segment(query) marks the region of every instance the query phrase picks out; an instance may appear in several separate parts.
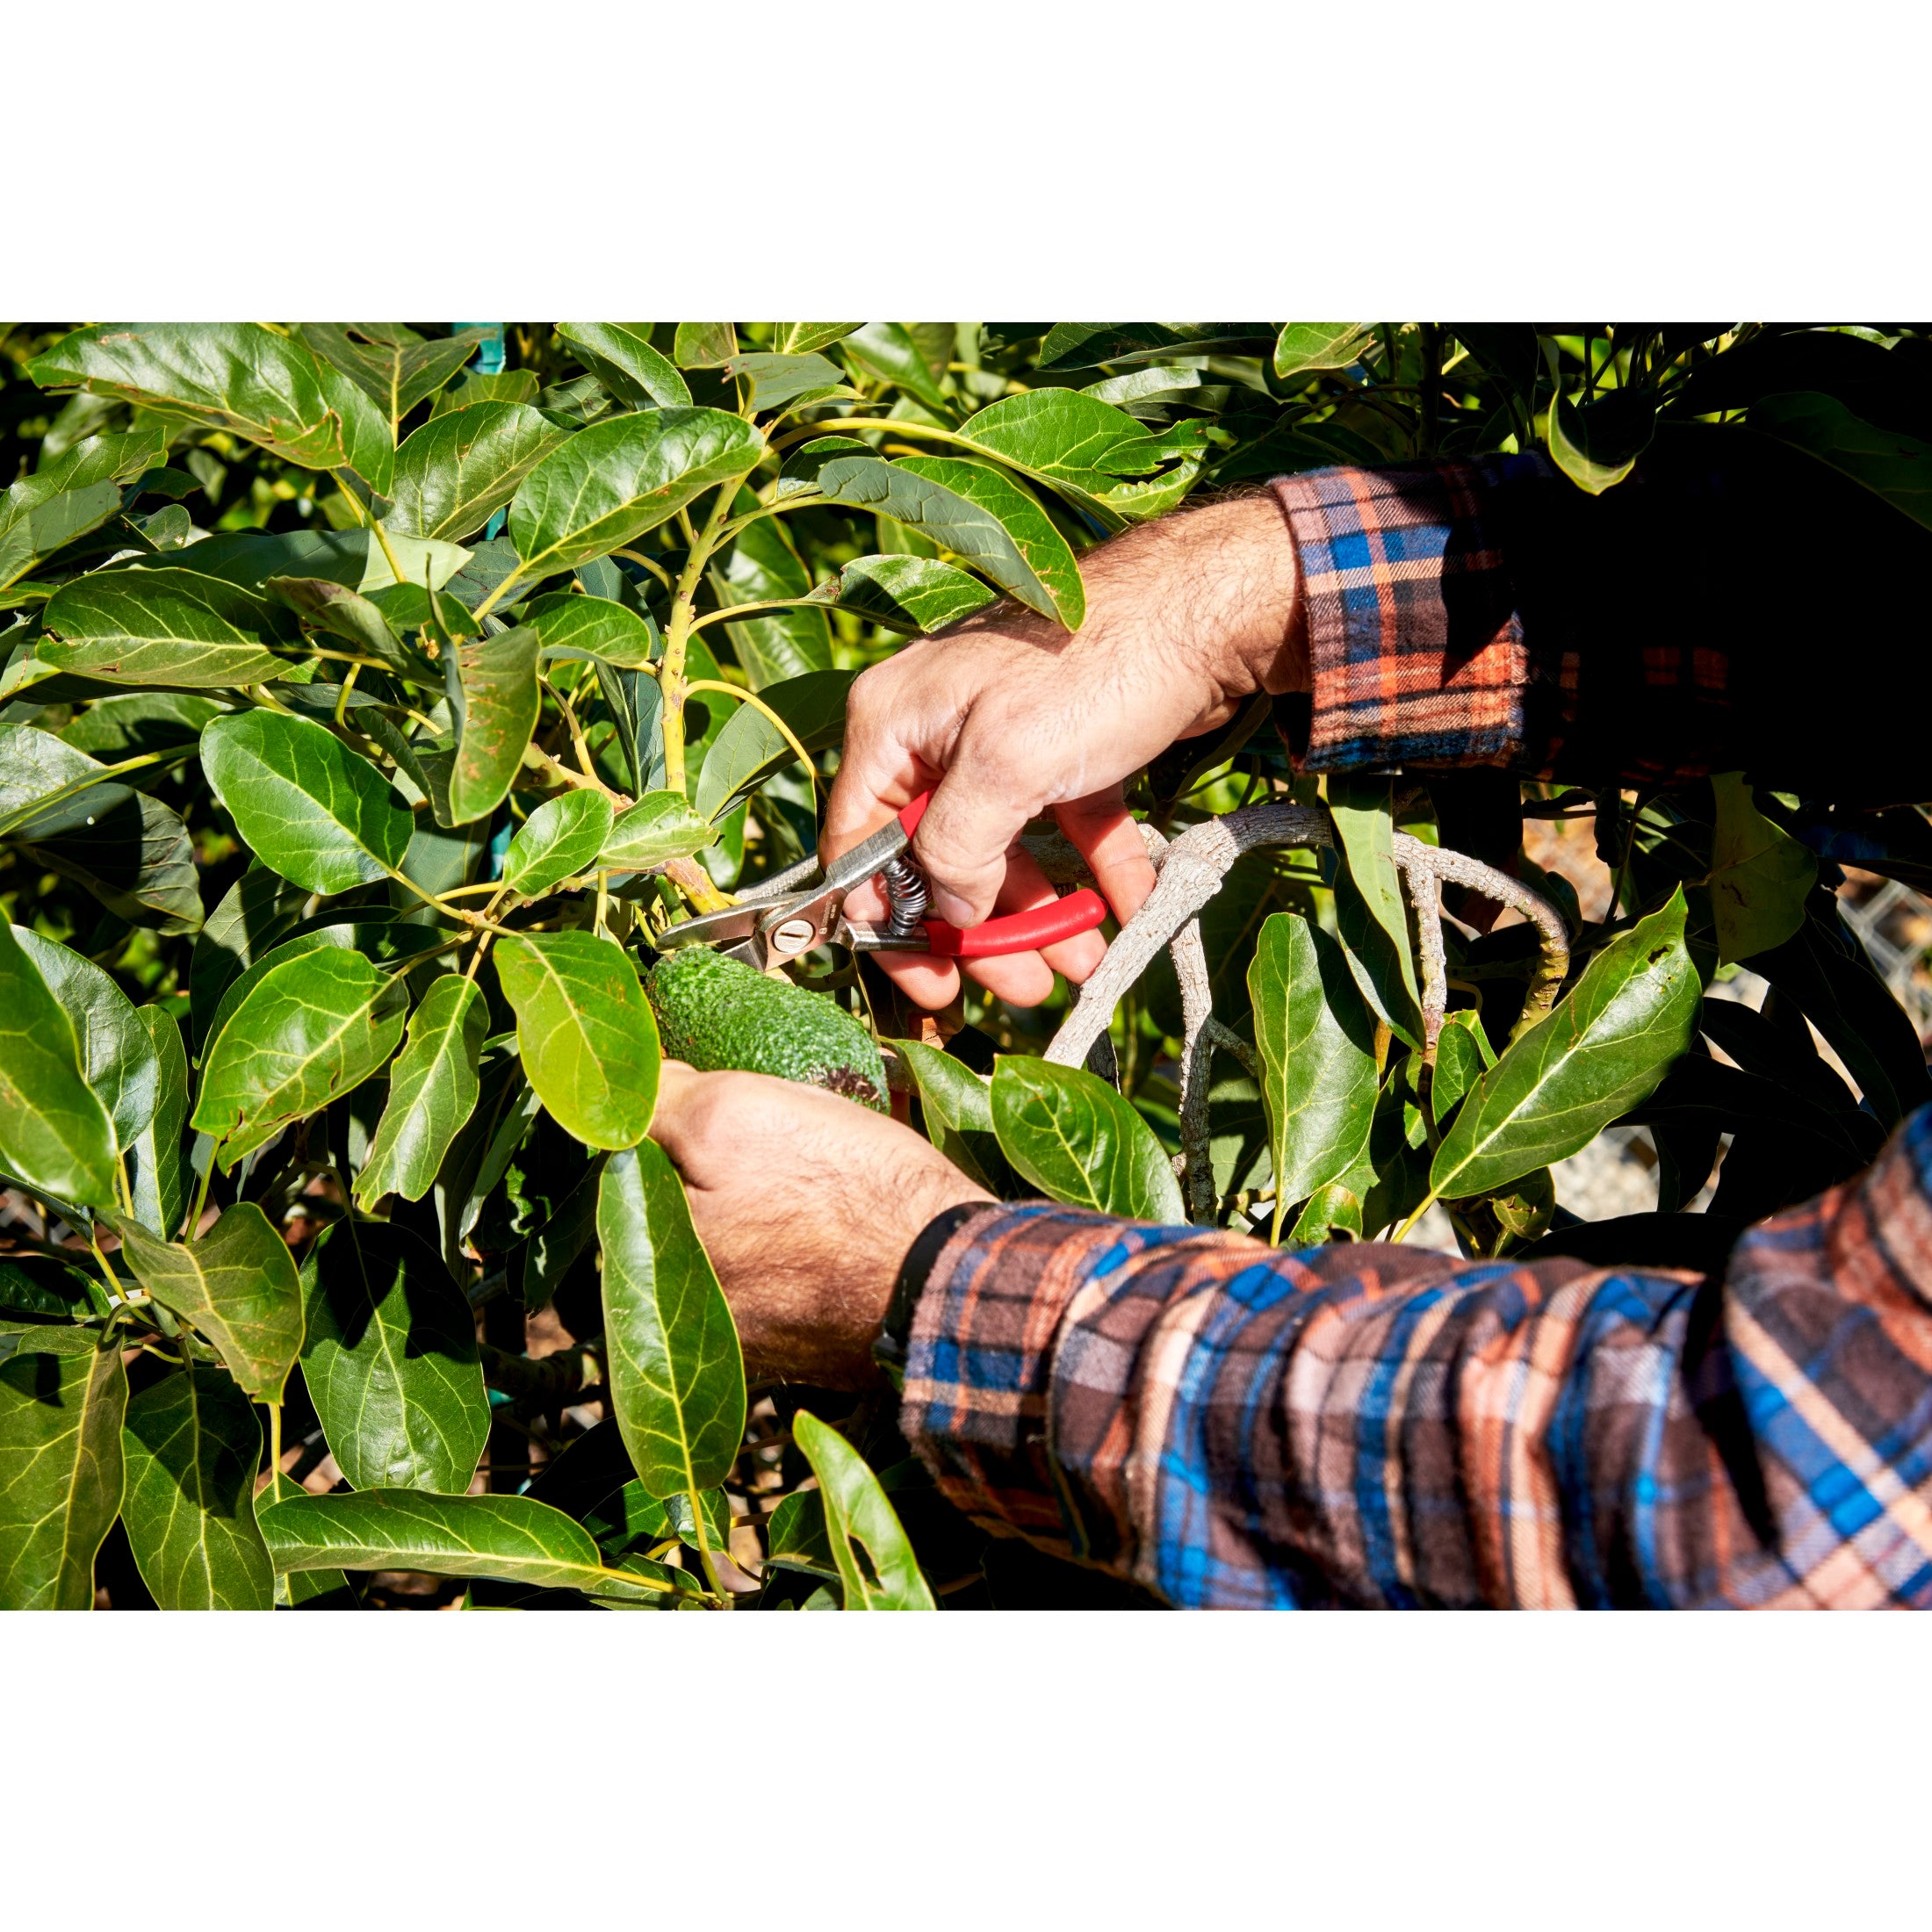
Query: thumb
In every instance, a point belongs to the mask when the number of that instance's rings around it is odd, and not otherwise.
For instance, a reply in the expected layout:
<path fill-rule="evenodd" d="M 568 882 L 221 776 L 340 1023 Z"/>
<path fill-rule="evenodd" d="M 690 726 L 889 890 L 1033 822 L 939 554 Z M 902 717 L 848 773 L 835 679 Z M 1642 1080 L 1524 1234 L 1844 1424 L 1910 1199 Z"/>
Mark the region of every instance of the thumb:
<path fill-rule="evenodd" d="M 688 1063 L 670 1057 L 661 1061 L 656 1101 L 648 1132 L 649 1137 L 660 1143 L 681 1171 L 685 1164 L 680 1150 L 688 1152 L 694 1125 L 694 1111 L 704 1078 Z"/>
<path fill-rule="evenodd" d="M 1011 774 L 984 755 L 968 755 L 955 762 L 936 787 L 914 838 L 912 850 L 932 888 L 934 912 L 956 927 L 977 925 L 991 916 L 1006 875 L 1008 851 L 1033 813 L 1035 805 L 1017 789 Z"/>

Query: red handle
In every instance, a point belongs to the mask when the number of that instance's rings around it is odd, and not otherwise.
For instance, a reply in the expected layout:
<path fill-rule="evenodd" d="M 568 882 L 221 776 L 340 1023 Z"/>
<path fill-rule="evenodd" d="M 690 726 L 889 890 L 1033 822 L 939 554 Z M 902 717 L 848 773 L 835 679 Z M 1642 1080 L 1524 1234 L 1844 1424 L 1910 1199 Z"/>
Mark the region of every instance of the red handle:
<path fill-rule="evenodd" d="M 967 959 L 1003 955 L 1041 948 L 1098 927 L 1110 913 L 1105 900 L 1093 889 L 1083 889 L 1066 897 L 1022 912 L 995 918 L 964 931 L 941 920 L 927 919 L 923 926 L 934 956 Z M 919 796 L 898 813 L 898 821 L 909 841 L 914 836 L 933 795 L 929 792 Z"/>
<path fill-rule="evenodd" d="M 1041 948 L 1098 927 L 1108 915 L 1108 905 L 1094 889 L 1085 888 L 1038 907 L 992 919 L 964 931 L 941 921 L 929 919 L 924 923 L 932 954 L 943 957 L 970 959 L 1006 955 Z"/>

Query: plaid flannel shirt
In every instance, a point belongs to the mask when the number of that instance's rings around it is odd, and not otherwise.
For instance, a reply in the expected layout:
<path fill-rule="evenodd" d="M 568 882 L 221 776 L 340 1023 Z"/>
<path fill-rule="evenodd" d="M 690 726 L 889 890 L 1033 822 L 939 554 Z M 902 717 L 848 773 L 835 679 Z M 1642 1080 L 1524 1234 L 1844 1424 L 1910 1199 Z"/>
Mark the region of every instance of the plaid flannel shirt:
<path fill-rule="evenodd" d="M 1287 1253 L 1230 1232 L 1143 1225 L 1040 1202 L 989 1207 L 965 1215 L 929 1262 L 908 1337 L 901 1424 L 953 1503 L 987 1526 L 1135 1578 L 1180 1606 L 1932 1605 L 1932 1107 L 1910 1118 L 1869 1173 L 1748 1232 L 1720 1273 L 1465 1260 L 1373 1243 Z M 1315 687 L 1293 737 L 1305 769 L 1406 763 L 1610 768 L 1631 778 L 1731 768 L 1749 689 L 1719 633 L 1662 624 L 1621 632 L 1615 598 L 1561 610 L 1546 591 L 1606 526 L 1576 522 L 1578 494 L 1533 458 L 1377 472 L 1335 470 L 1278 481 L 1302 563 Z M 1618 518 L 1672 517 L 1749 491 L 1668 474 L 1647 501 L 1640 472 Z M 1776 746 L 1777 719 L 1760 710 L 1753 744 Z"/>

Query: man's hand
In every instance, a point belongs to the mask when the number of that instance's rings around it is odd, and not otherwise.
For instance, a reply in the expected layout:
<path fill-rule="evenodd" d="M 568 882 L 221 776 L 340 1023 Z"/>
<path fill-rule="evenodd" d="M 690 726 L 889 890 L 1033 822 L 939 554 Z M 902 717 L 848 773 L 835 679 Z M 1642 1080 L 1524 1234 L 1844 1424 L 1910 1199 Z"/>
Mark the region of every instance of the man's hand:
<path fill-rule="evenodd" d="M 698 1073 L 679 1061 L 665 1062 L 652 1130 L 684 1179 L 694 1222 L 732 1308 L 750 1373 L 834 1387 L 862 1387 L 876 1375 L 869 1349 L 907 1251 L 926 1223 L 948 1206 L 991 1199 L 911 1129 L 845 1099 L 807 1085 L 748 1072 Z"/>
<path fill-rule="evenodd" d="M 1225 724 L 1253 694 L 1307 688 L 1306 647 L 1294 548 L 1276 498 L 1264 492 L 1171 517 L 1126 534 L 1083 560 L 1088 616 L 1078 633 L 1006 602 L 906 648 L 862 675 L 851 690 L 844 755 L 830 799 L 820 847 L 828 860 L 856 844 L 922 791 L 934 790 L 912 847 L 934 888 L 934 912 L 959 926 L 1047 902 L 1053 889 L 1014 843 L 1026 822 L 1049 809 L 1087 861 L 1117 917 L 1129 919 L 1152 889 L 1155 875 L 1122 800 L 1121 782 L 1174 741 Z M 1055 970 L 1083 981 L 1104 956 L 1104 942 L 1092 933 L 1046 950 L 969 963 L 972 977 L 1013 1004 L 1036 1004 L 1050 992 Z M 913 1000 L 936 1009 L 957 996 L 959 970 L 942 959 L 884 952 L 878 962 Z M 847 903 L 854 918 L 883 918 L 883 896 L 871 884 Z"/>

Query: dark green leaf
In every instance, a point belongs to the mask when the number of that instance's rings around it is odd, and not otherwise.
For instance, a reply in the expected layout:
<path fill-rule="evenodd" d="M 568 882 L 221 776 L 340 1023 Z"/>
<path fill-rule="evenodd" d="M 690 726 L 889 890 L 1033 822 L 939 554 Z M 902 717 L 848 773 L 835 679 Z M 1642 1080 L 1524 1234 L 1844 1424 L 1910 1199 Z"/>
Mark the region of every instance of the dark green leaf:
<path fill-rule="evenodd" d="M 449 973 L 435 980 L 409 1020 L 407 1042 L 391 1070 L 389 1096 L 367 1158 L 355 1182 L 356 1200 L 366 1210 L 390 1193 L 419 1200 L 431 1185 L 451 1143 L 475 1108 L 479 1091 L 479 1063 L 488 1022 L 487 1003 L 475 982 Z"/>
<path fill-rule="evenodd" d="M 600 852 L 594 855 L 600 869 L 624 873 L 649 871 L 674 857 L 693 855 L 717 842 L 718 829 L 688 804 L 681 792 L 662 790 L 648 793 L 616 818 Z"/>
<path fill-rule="evenodd" d="M 123 508 L 123 485 L 127 478 L 145 471 L 163 451 L 162 432 L 151 429 L 121 435 L 89 437 L 44 465 L 35 474 L 18 479 L 0 497 L 0 590 L 22 578 L 41 562 L 112 519 Z"/>
<path fill-rule="evenodd" d="M 634 1146 L 648 1128 L 656 1097 L 660 1053 L 654 1018 L 639 986 L 634 963 L 620 945 L 589 933 L 576 931 L 504 937 L 494 955 L 503 993 L 517 1014 L 519 1050 L 532 1086 L 559 1125 L 589 1146 L 615 1150 Z"/>
<path fill-rule="evenodd" d="M 602 1290 L 607 1370 L 615 1410 L 632 1464 L 648 1492 L 659 1497 L 714 1487 L 730 1472 L 745 1428 L 746 1384 L 737 1335 L 728 1305 L 693 1226 L 682 1186 L 667 1157 L 655 1143 L 646 1142 L 607 1161 L 601 1181 L 597 1225 L 603 1252 Z"/>
<path fill-rule="evenodd" d="M 1592 494 L 1600 494 L 1628 476 L 1655 431 L 1655 404 L 1647 393 L 1622 390 L 1611 392 L 1597 401 L 1579 407 L 1558 393 L 1548 414 L 1547 441 L 1551 459 L 1582 488 Z"/>
<path fill-rule="evenodd" d="M 122 1513 L 136 1567 L 159 1606 L 165 1610 L 270 1610 L 274 1605 L 273 1571 L 256 1520 L 252 1494 L 262 1452 L 260 1428 L 249 1402 L 227 1373 L 197 1366 L 169 1373 L 130 1400 L 122 1436 L 127 1481 Z"/>
<path fill-rule="evenodd" d="M 660 653 L 660 640 L 654 623 L 646 616 L 604 597 L 571 594 L 550 594 L 533 602 L 528 619 L 536 629 L 544 654 L 580 652 L 614 667 L 636 669 L 652 664 Z"/>
<path fill-rule="evenodd" d="M 1327 782 L 1328 802 L 1337 835 L 1336 912 L 1340 936 L 1359 985 L 1372 1008 L 1411 1048 L 1420 1048 L 1422 1038 L 1420 1007 L 1405 905 L 1393 857 L 1392 782 L 1386 778 L 1331 776 Z"/>
<path fill-rule="evenodd" d="M 339 1569 L 320 1569 L 275 1575 L 275 1608 L 279 1609 L 355 1610 L 363 1607 L 345 1573 Z M 255 1495 L 255 1506 L 258 1527 L 262 1513 L 277 1503 L 295 1499 L 306 1494 L 303 1486 L 279 1470 L 271 1473 L 269 1482 Z"/>
<path fill-rule="evenodd" d="M 334 894 L 393 874 L 409 845 L 413 822 L 379 769 L 314 721 L 260 709 L 216 717 L 203 732 L 202 769 L 245 840 L 263 861 L 289 879 L 316 892 Z"/>
<path fill-rule="evenodd" d="M 156 1061 L 156 1106 L 148 1123 L 126 1151 L 133 1217 L 150 1226 L 170 1229 L 179 1225 L 186 1205 L 181 1143 L 189 1112 L 189 1076 L 187 1060 L 177 1020 L 161 1006 L 150 1005 L 136 1009 L 136 1017 L 148 1036 Z"/>
<path fill-rule="evenodd" d="M 994 1126 L 990 1084 L 948 1054 L 915 1042 L 901 1040 L 890 1042 L 918 1082 L 928 1135 L 943 1153 L 975 1182 L 1003 1196 L 1013 1192 L 1012 1171 L 1000 1150 Z"/>
<path fill-rule="evenodd" d="M 1316 1189 L 1308 1199 L 1285 1243 L 1291 1249 L 1325 1244 L 1337 1239 L 1359 1240 L 1364 1237 L 1363 1203 L 1347 1188 L 1336 1182 Z"/>
<path fill-rule="evenodd" d="M 1368 324 L 1331 323 L 1291 323 L 1282 326 L 1273 350 L 1273 370 L 1277 378 L 1287 378 L 1347 367 L 1356 361 L 1372 339 Z"/>
<path fill-rule="evenodd" d="M 1860 419 L 1835 398 L 1814 391 L 1770 395 L 1750 406 L 1749 427 L 1806 451 L 1883 499 L 1919 523 L 1932 527 L 1932 444 L 1900 432 L 1885 430 Z"/>
<path fill-rule="evenodd" d="M 0 833 L 35 839 L 70 830 L 131 796 L 126 788 L 102 779 L 103 768 L 99 761 L 50 732 L 23 724 L 0 724 Z"/>
<path fill-rule="evenodd" d="M 1041 344 L 1039 366 L 1044 373 L 1092 368 L 1106 364 L 1136 364 L 1196 354 L 1231 354 L 1238 348 L 1257 351 L 1275 337 L 1275 329 L 1266 325 L 1250 324 L 1069 323 L 1054 324 Z"/>
<path fill-rule="evenodd" d="M 741 620 L 725 625 L 735 655 L 754 689 L 832 667 L 831 632 L 823 610 L 802 604 L 799 608 Z M 723 607 L 807 598 L 811 589 L 810 573 L 790 547 L 777 518 L 765 518 L 746 526 L 710 579 Z M 735 508 L 741 513 L 756 503 L 748 492 L 741 492 Z"/>
<path fill-rule="evenodd" d="M 142 691 L 98 698 L 60 732 L 62 741 L 91 756 L 112 762 L 131 757 L 194 746 L 206 723 L 231 707 L 221 700 L 191 693 L 163 691 Z"/>
<path fill-rule="evenodd" d="M 202 918 L 192 843 L 181 817 L 146 794 L 125 793 L 115 798 L 112 787 L 89 790 L 76 804 L 76 823 L 55 835 L 34 835 L 35 842 L 21 848 L 34 861 L 80 884 L 110 911 L 133 925 L 151 927 L 164 934 L 194 933 Z"/>
<path fill-rule="evenodd" d="M 1090 1072 L 1025 1056 L 1002 1056 L 991 1084 L 992 1120 L 999 1148 L 1017 1171 L 1051 1198 L 1098 1211 L 1165 1223 L 1184 1223 L 1186 1215 L 1171 1163 L 1150 1129 L 1128 1100 Z"/>
<path fill-rule="evenodd" d="M 119 1349 L 98 1350 L 89 1340 L 82 1352 L 52 1353 L 22 1348 L 0 1360 L 0 1611 L 92 1609 L 94 1557 L 120 1510 L 124 1481 L 121 1431 L 128 1390 Z M 90 1332 L 68 1330 L 61 1339 Z"/>
<path fill-rule="evenodd" d="M 100 1218 L 120 1236 L 126 1264 L 152 1297 L 190 1323 L 216 1347 L 234 1381 L 256 1400 L 277 1403 L 303 1342 L 303 1315 L 296 1265 L 286 1244 L 256 1203 L 242 1201 L 226 1209 L 207 1234 L 191 1243 L 172 1243 L 124 1215 L 104 1214 Z"/>
<path fill-rule="evenodd" d="M 105 571 L 74 580 L 55 594 L 44 615 L 47 633 L 37 648 L 41 660 L 66 672 L 113 682 L 191 688 L 234 686 L 263 681 L 281 674 L 283 664 L 262 645 L 263 632 L 274 625 L 267 607 L 244 590 L 186 568 Z"/>
<path fill-rule="evenodd" d="M 1720 963 L 1736 962 L 1792 939 L 1805 921 L 1807 898 L 1819 876 L 1815 855 L 1756 811 L 1750 787 L 1741 772 L 1715 775 L 1711 781 L 1717 803 L 1709 883 Z"/>
<path fill-rule="evenodd" d="M 754 414 L 787 409 L 837 397 L 848 398 L 858 394 L 847 385 L 844 371 L 818 354 L 750 353 L 736 355 L 724 365 L 724 374 L 748 384 L 748 408 Z"/>
<path fill-rule="evenodd" d="M 1248 975 L 1257 1044 L 1264 1064 L 1262 1091 L 1268 1114 L 1276 1195 L 1276 1227 L 1287 1208 L 1346 1174 L 1366 1144 L 1379 1088 L 1373 1021 L 1357 991 L 1340 947 L 1316 926 L 1297 914 L 1282 912 L 1265 920 Z"/>
<path fill-rule="evenodd" d="M 858 559 L 845 566 L 837 581 L 833 602 L 876 623 L 898 631 L 927 633 L 944 628 L 994 601 L 994 594 L 970 574 L 941 560 L 911 556 L 876 556 Z"/>
<path fill-rule="evenodd" d="M 218 1142 L 224 1170 L 288 1125 L 342 1096 L 378 1071 L 393 1052 L 403 1031 L 407 1002 L 406 987 L 358 953 L 328 945 L 270 967 L 241 1001 L 208 1051 L 192 1125 Z"/>
<path fill-rule="evenodd" d="M 739 798 L 753 791 L 771 775 L 797 759 L 783 736 L 760 710 L 742 704 L 720 731 L 705 760 L 692 799 L 700 815 L 716 824 Z M 764 703 L 783 718 L 807 753 L 839 745 L 843 737 L 846 698 L 856 673 L 837 670 L 811 673 L 767 687 L 760 695 Z"/>
<path fill-rule="evenodd" d="M 1455 1107 L 1488 1068 L 1495 1064 L 1496 1057 L 1477 1016 L 1472 1010 L 1448 1014 L 1438 1042 L 1436 1061 L 1430 1091 L 1433 1117 L 1438 1125 L 1446 1121 Z"/>
<path fill-rule="evenodd" d="M 68 1019 L 76 1038 L 83 1076 L 106 1111 L 113 1128 L 117 1151 L 126 1151 L 152 1121 L 160 1097 L 160 1069 L 153 1042 L 138 1011 L 109 974 L 83 956 L 26 928 L 14 926 L 11 933 Z"/>
<path fill-rule="evenodd" d="M 332 1453 L 351 1487 L 359 1491 L 385 1489 L 462 1494 L 471 1482 L 488 1431 L 488 1411 L 472 1308 L 432 1250 L 402 1229 L 349 1217 L 335 1222 L 317 1237 L 300 1276 L 307 1330 L 302 1350 L 303 1375 Z"/>
<path fill-rule="evenodd" d="M 650 1604 L 674 1587 L 649 1572 L 606 1569 L 591 1535 L 560 1511 L 523 1496 L 449 1496 L 401 1489 L 374 1489 L 349 1495 L 296 1497 L 262 1511 L 262 1531 L 278 1569 L 421 1570 L 447 1575 L 498 1578 L 542 1588 L 578 1590 L 605 1602 Z"/>
<path fill-rule="evenodd" d="M 1494 1192 L 1580 1150 L 1604 1127 L 1648 1096 L 1690 1042 L 1702 991 L 1683 942 L 1685 904 L 1680 890 L 1665 906 L 1604 948 L 1548 1017 L 1512 1044 L 1472 1090 L 1433 1160 L 1430 1178 L 1433 1192 L 1451 1200 Z"/>
<path fill-rule="evenodd" d="M 375 403 L 393 429 L 418 405 L 441 390 L 474 355 L 488 331 L 466 329 L 446 338 L 427 339 L 405 325 L 390 323 L 303 323 L 299 329 L 303 341 L 319 357 L 346 375 Z"/>
<path fill-rule="evenodd" d="M 914 338 L 904 323 L 872 322 L 843 337 L 841 347 L 847 359 L 865 371 L 890 382 L 926 407 L 944 416 L 950 415 L 950 407 L 940 386 L 939 380 Z"/>
<path fill-rule="evenodd" d="M 465 640 L 457 649 L 465 713 L 448 786 L 448 804 L 452 824 L 463 825 L 493 811 L 508 794 L 536 725 L 541 704 L 537 675 L 538 638 L 534 628 L 521 626 L 494 635 Z"/>
<path fill-rule="evenodd" d="M 397 454 L 393 490 L 393 508 L 383 519 L 386 530 L 421 538 L 458 542 L 483 528 L 495 511 L 508 503 L 530 472 L 569 435 L 533 409 L 517 401 L 490 401 L 440 414 L 404 440 Z"/>
<path fill-rule="evenodd" d="M 1072 551 L 1037 504 L 1000 471 L 981 463 L 950 458 L 905 458 L 889 464 L 873 456 L 833 458 L 818 472 L 818 484 L 833 500 L 876 512 L 906 526 L 973 565 L 1027 605 L 1077 630 L 1085 615 L 1084 591 Z"/>
<path fill-rule="evenodd" d="M 421 601 L 426 581 L 439 590 L 456 586 L 473 562 L 472 552 L 454 544 L 388 531 L 386 547 L 364 528 L 342 530 L 299 530 L 273 534 L 248 531 L 218 534 L 193 545 L 192 560 L 195 571 L 246 588 L 263 586 L 270 577 L 328 580 L 380 602 L 382 594 L 401 588 L 406 597 Z M 400 580 L 389 560 L 392 551 L 402 574 Z M 420 622 L 414 616 L 396 622 Z M 267 607 L 278 622 L 277 607 Z"/>
<path fill-rule="evenodd" d="M 649 343 L 650 324 L 558 323 L 557 333 L 573 348 L 580 361 L 616 396 L 634 407 L 690 406 L 690 391 L 675 364 Z"/>
<path fill-rule="evenodd" d="M 0 1167 L 30 1186 L 63 1200 L 102 1208 L 114 1202 L 115 1146 L 113 1121 L 84 1078 L 81 1046 L 75 1026 L 11 926 L 0 920 Z"/>
<path fill-rule="evenodd" d="M 526 578 L 533 579 L 606 555 L 672 517 L 704 489 L 750 472 L 764 451 L 763 438 L 744 420 L 710 408 L 671 408 L 624 415 L 593 424 L 550 454 L 531 471 L 511 501 L 508 527 Z"/>
<path fill-rule="evenodd" d="M 505 856 L 502 886 L 527 898 L 535 898 L 552 890 L 562 880 L 589 871 L 610 837 L 614 814 L 609 799 L 601 793 L 577 789 L 547 801 L 533 811 L 512 840 Z"/>
<path fill-rule="evenodd" d="M 303 344 L 258 325 L 243 323 L 164 323 L 143 325 L 98 325 L 75 331 L 30 365 L 29 375 L 44 388 L 80 388 L 151 408 L 165 417 L 237 435 L 305 469 L 333 469 L 349 461 L 350 446 L 367 435 L 364 423 L 344 424 L 344 413 L 357 415 Z M 378 489 L 386 487 L 386 478 L 369 477 Z"/>
<path fill-rule="evenodd" d="M 357 592 L 328 579 L 278 576 L 266 579 L 265 588 L 282 603 L 305 618 L 314 630 L 347 641 L 402 677 L 438 687 L 443 682 L 440 674 L 423 654 L 398 638 L 380 608 Z"/>
<path fill-rule="evenodd" d="M 844 1608 L 849 1611 L 930 1611 L 938 1608 L 898 1517 L 876 1476 L 846 1439 L 808 1411 L 799 1410 L 794 1420 L 795 1439 L 818 1479 L 826 1535 L 843 1585 Z"/>

